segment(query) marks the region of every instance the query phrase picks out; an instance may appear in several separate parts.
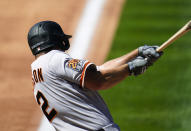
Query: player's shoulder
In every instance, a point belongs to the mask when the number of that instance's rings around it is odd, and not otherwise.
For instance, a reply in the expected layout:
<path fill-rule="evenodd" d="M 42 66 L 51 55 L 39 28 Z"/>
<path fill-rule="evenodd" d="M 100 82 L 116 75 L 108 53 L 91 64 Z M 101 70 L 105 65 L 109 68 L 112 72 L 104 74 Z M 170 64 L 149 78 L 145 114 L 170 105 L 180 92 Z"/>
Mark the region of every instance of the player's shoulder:
<path fill-rule="evenodd" d="M 52 61 L 56 62 L 54 61 L 61 61 L 66 59 L 71 58 L 70 55 L 63 51 L 55 50 L 50 51 L 47 55 L 49 55 L 50 59 L 50 63 Z"/>
<path fill-rule="evenodd" d="M 47 53 L 39 57 L 34 61 L 33 62 L 31 65 L 31 66 L 40 65 L 40 64 L 45 65 L 43 64 L 51 66 L 56 65 L 63 61 L 64 61 L 69 58 L 71 58 L 70 55 L 63 51 L 57 50 L 52 50 Z"/>
<path fill-rule="evenodd" d="M 70 55 L 63 51 L 57 50 L 53 50 L 47 53 L 50 55 L 56 57 L 62 57 L 66 58 L 70 57 Z"/>
<path fill-rule="evenodd" d="M 70 55 L 63 51 L 55 50 L 50 51 L 47 55 L 49 55 L 50 59 L 49 60 L 49 64 L 53 65 L 52 64 L 54 65 L 57 64 L 61 62 L 64 62 L 66 59 L 71 58 Z"/>
<path fill-rule="evenodd" d="M 34 62 L 39 61 L 48 61 L 52 59 L 61 59 L 70 58 L 70 55 L 63 51 L 57 50 L 52 50 L 48 52 L 49 53 L 44 54 L 37 58 Z"/>

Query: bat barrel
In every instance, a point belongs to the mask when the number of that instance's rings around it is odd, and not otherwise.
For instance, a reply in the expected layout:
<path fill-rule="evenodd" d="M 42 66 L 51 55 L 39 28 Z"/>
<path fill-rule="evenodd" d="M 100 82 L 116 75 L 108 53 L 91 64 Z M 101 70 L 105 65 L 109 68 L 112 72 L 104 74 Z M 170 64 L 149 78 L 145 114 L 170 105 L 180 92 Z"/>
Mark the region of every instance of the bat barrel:
<path fill-rule="evenodd" d="M 190 21 L 185 25 L 177 32 L 165 42 L 157 49 L 157 52 L 160 52 L 175 41 L 175 40 L 179 38 L 183 35 L 190 30 L 191 30 L 191 21 Z"/>

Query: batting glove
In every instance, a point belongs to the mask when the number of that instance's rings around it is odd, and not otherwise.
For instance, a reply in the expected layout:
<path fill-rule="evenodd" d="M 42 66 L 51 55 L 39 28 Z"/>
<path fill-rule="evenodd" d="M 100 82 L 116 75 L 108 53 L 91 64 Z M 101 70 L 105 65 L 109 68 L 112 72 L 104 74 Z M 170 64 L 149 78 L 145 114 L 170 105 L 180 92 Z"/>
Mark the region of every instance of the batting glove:
<path fill-rule="evenodd" d="M 148 66 L 147 67 L 148 63 L 148 60 L 147 59 L 140 56 L 137 57 L 131 61 L 127 63 L 129 68 L 130 75 L 132 75 L 136 76 L 144 73 L 146 70 Z"/>
<path fill-rule="evenodd" d="M 146 46 L 142 46 L 138 48 L 138 55 L 148 59 L 148 66 L 151 66 L 154 62 L 160 58 L 163 53 L 164 52 L 157 52 L 156 49 L 160 46 L 150 46 L 144 45 Z"/>

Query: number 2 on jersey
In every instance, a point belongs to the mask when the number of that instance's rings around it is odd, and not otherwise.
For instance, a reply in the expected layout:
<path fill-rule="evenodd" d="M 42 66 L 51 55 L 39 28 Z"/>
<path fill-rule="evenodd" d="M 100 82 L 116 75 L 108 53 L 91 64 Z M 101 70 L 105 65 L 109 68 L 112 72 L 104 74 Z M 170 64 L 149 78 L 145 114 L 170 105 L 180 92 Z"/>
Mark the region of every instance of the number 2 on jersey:
<path fill-rule="evenodd" d="M 48 114 L 47 110 L 49 106 L 48 103 L 48 102 L 44 95 L 39 91 L 38 91 L 36 96 L 37 102 L 40 106 L 41 104 L 40 99 L 44 100 L 43 101 L 43 103 L 41 107 L 41 108 L 43 112 L 49 121 L 52 122 L 52 121 L 55 117 L 57 115 L 57 111 L 53 108 Z"/>

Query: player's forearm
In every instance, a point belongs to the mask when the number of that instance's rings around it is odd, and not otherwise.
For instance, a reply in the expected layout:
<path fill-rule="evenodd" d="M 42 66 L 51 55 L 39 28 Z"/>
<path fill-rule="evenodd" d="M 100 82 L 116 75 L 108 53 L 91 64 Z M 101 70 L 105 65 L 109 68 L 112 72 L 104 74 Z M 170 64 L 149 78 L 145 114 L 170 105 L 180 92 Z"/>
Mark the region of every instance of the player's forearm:
<path fill-rule="evenodd" d="M 138 55 L 138 50 L 136 49 L 131 52 L 125 55 L 115 59 L 109 61 L 100 66 L 99 65 L 99 70 L 101 74 L 96 79 L 98 80 L 97 84 L 96 84 L 94 89 L 98 90 L 111 88 L 113 86 L 121 81 L 130 74 L 129 70 L 128 65 L 127 63 Z"/>
<path fill-rule="evenodd" d="M 105 67 L 107 68 L 102 67 L 98 69 L 95 65 L 91 65 L 87 68 L 84 83 L 85 87 L 94 90 L 101 90 L 110 88 L 121 81 L 122 80 L 129 75 L 129 68 L 127 63 L 125 64 L 124 64 L 115 68 L 111 68 Z"/>
<path fill-rule="evenodd" d="M 142 48 L 136 49 L 133 51 L 123 56 L 116 59 L 111 60 L 105 63 L 97 68 L 96 67 L 95 65 L 90 66 L 87 70 L 86 72 L 85 87 L 88 88 L 95 90 L 107 89 L 110 88 L 121 81 L 129 75 L 133 75 L 136 76 L 144 73 L 148 67 L 152 65 L 161 55 L 157 52 L 156 51 L 156 46 L 143 46 Z M 149 60 L 144 58 L 148 58 L 149 56 Z M 140 55 L 141 53 L 142 55 L 141 57 Z"/>
<path fill-rule="evenodd" d="M 115 59 L 113 59 L 104 63 L 104 64 L 99 67 L 101 67 L 108 68 L 112 68 L 110 69 L 115 68 L 122 65 L 127 63 L 129 61 L 134 58 L 138 55 L 138 49 L 136 49 L 127 54 L 122 56 Z"/>
<path fill-rule="evenodd" d="M 102 83 L 99 89 L 99 90 L 111 88 L 112 87 L 124 79 L 129 75 L 129 71 L 128 64 L 124 64 L 122 65 L 112 69 L 105 68 L 101 68 L 100 71 L 102 75 L 103 78 L 102 79 L 101 83 Z"/>

